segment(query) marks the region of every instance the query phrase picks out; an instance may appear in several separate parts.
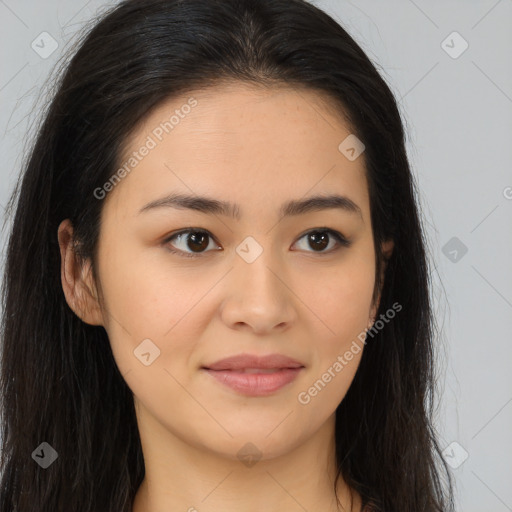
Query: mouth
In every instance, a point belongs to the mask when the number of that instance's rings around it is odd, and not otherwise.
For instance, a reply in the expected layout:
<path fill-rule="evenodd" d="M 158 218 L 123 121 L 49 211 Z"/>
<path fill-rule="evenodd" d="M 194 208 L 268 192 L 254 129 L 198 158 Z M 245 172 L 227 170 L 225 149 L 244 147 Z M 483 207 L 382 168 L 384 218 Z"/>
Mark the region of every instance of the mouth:
<path fill-rule="evenodd" d="M 262 396 L 267 396 L 277 392 L 295 380 L 304 367 L 303 366 L 291 368 L 252 368 L 215 370 L 208 368 L 201 369 L 221 384 L 242 395 L 255 397 Z"/>
<path fill-rule="evenodd" d="M 267 396 L 277 392 L 292 382 L 305 367 L 301 362 L 281 354 L 273 354 L 261 355 L 244 353 L 225 358 L 214 363 L 201 367 L 202 370 L 224 386 L 244 396 Z"/>

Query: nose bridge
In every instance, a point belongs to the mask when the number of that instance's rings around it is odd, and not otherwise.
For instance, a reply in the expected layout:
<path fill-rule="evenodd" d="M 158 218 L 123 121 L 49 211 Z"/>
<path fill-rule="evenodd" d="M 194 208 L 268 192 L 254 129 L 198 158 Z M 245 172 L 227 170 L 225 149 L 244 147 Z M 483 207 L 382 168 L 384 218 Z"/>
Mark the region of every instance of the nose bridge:
<path fill-rule="evenodd" d="M 237 275 L 237 282 L 243 282 L 245 286 L 251 287 L 253 295 L 267 292 L 274 295 L 279 293 L 279 289 L 282 285 L 275 274 L 280 272 L 281 266 L 275 253 L 269 245 L 269 237 L 264 240 L 260 236 L 261 243 L 252 236 L 247 236 L 239 245 L 236 249 L 237 255 L 235 267 Z"/>
<path fill-rule="evenodd" d="M 259 243 L 252 237 L 247 237 L 236 249 L 237 254 L 234 260 L 234 266 L 223 310 L 224 321 L 232 325 L 245 324 L 251 327 L 256 331 L 265 331 L 290 321 L 293 309 L 287 289 L 283 282 L 287 279 L 278 275 L 283 272 L 277 253 Z"/>

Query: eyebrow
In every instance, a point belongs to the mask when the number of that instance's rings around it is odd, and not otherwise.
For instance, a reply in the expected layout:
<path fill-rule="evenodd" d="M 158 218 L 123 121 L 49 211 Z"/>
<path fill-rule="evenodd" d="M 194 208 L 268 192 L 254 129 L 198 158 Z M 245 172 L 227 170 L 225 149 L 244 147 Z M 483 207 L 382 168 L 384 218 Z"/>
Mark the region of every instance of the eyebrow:
<path fill-rule="evenodd" d="M 207 214 L 223 215 L 237 220 L 241 220 L 241 214 L 240 205 L 229 202 L 203 196 L 179 194 L 170 194 L 168 196 L 152 201 L 141 208 L 139 214 L 143 212 L 165 207 L 167 208 L 188 209 Z M 360 207 L 353 201 L 349 198 L 341 195 L 334 194 L 332 195 L 322 195 L 309 197 L 305 199 L 287 201 L 281 207 L 279 211 L 279 217 L 294 216 L 327 209 L 340 209 L 349 213 L 356 214 L 362 218 L 362 212 Z"/>

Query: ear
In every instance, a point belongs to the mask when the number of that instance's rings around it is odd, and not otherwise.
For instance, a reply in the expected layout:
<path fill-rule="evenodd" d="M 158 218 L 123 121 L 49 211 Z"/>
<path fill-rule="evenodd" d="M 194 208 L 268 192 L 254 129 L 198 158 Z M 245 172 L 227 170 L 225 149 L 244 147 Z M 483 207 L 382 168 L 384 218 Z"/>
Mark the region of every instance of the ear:
<path fill-rule="evenodd" d="M 391 257 L 394 247 L 394 240 L 387 240 L 381 244 L 381 249 L 384 259 L 381 269 L 381 281 L 384 285 L 384 277 L 387 266 L 388 261 Z M 369 328 L 374 323 L 378 308 L 379 308 L 381 296 L 380 292 L 377 298 L 376 303 L 371 310 L 369 324 Z"/>
<path fill-rule="evenodd" d="M 387 265 L 388 260 L 390 259 L 394 248 L 394 241 L 390 239 L 391 240 L 386 240 L 382 245 L 382 252 L 384 256 L 384 264 L 383 273 L 385 272 L 385 268 Z"/>
<path fill-rule="evenodd" d="M 61 261 L 61 279 L 64 295 L 69 306 L 81 320 L 90 325 L 104 325 L 102 312 L 98 298 L 97 288 L 92 273 L 91 263 L 88 259 L 86 264 L 81 263 L 76 252 L 76 242 L 73 237 L 73 227 L 69 219 L 65 219 L 59 226 L 58 231 L 58 241 L 60 249 Z"/>

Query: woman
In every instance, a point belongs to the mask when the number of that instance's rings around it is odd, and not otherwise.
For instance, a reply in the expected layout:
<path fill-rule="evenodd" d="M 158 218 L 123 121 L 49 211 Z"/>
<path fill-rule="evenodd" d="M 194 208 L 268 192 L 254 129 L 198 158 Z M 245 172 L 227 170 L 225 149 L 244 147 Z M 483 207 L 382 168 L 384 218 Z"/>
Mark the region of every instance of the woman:
<path fill-rule="evenodd" d="M 425 246 L 399 112 L 393 95 L 363 51 L 334 19 L 304 0 L 126 0 L 96 22 L 65 69 L 29 157 L 17 195 L 12 197 L 13 223 L 8 246 L 4 284 L 1 383 L 3 402 L 2 472 L 0 506 L 2 511 L 125 511 L 129 512 L 265 510 L 442 511 L 453 510 L 452 483 L 436 439 L 431 415 L 434 380 L 433 327 Z"/>

